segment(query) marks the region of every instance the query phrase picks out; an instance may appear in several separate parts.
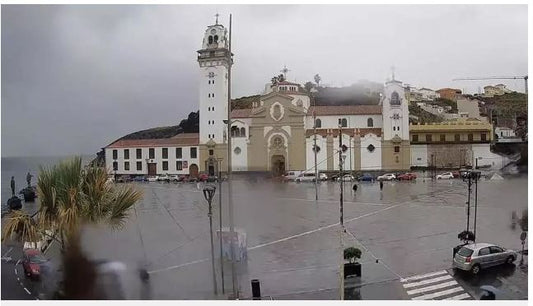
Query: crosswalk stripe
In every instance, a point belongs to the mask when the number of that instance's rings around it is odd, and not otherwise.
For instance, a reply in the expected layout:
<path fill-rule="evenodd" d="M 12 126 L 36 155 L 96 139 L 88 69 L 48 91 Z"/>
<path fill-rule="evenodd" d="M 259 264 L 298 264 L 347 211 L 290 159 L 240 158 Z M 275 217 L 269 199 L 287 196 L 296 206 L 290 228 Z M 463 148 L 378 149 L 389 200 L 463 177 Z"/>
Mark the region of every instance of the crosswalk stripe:
<path fill-rule="evenodd" d="M 463 291 L 463 288 L 461 287 L 457 287 L 443 291 L 433 293 L 420 296 L 418 296 L 411 299 L 415 300 L 429 300 L 442 296 L 449 295 L 449 294 L 458 292 Z"/>
<path fill-rule="evenodd" d="M 402 282 L 406 282 L 414 280 L 417 280 L 430 277 L 439 275 L 448 274 L 446 270 L 442 270 L 442 271 L 435 272 L 419 275 L 417 275 L 399 280 Z"/>
<path fill-rule="evenodd" d="M 439 277 L 412 283 L 403 284 L 404 289 L 405 288 L 409 288 L 416 287 L 429 284 L 438 282 L 450 279 L 452 279 L 454 278 L 450 275 L 447 275 Z"/>
<path fill-rule="evenodd" d="M 463 294 L 458 295 L 447 298 L 444 299 L 446 300 L 460 300 L 470 298 L 472 297 L 467 293 L 463 293 Z"/>
<path fill-rule="evenodd" d="M 412 295 L 426 292 L 433 291 L 437 289 L 440 289 L 458 285 L 458 284 L 455 280 L 435 285 L 412 290 L 408 291 L 407 292 L 408 295 Z"/>

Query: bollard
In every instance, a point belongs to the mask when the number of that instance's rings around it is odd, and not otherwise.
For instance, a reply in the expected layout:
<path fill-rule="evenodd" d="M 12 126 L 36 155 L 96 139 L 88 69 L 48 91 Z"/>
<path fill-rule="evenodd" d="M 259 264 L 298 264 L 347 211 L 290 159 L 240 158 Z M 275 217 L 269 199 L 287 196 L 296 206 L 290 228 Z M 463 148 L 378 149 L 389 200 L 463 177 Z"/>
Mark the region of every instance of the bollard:
<path fill-rule="evenodd" d="M 258 279 L 253 279 L 252 281 L 251 279 L 252 293 L 253 300 L 260 300 L 261 298 L 260 287 L 260 283 Z"/>

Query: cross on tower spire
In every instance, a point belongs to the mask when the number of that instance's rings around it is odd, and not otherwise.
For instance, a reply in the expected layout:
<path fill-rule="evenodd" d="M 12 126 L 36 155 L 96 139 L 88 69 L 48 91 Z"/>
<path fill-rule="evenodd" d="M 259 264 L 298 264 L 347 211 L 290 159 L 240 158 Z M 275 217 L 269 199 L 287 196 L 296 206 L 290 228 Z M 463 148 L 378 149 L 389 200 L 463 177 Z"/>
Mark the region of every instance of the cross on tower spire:
<path fill-rule="evenodd" d="M 395 66 L 393 66 L 395 65 L 391 66 L 392 79 L 394 82 L 395 78 Z"/>
<path fill-rule="evenodd" d="M 219 16 L 218 11 L 215 15 L 216 19 L 216 25 L 218 25 L 218 18 Z"/>
<path fill-rule="evenodd" d="M 285 79 L 286 79 L 286 74 L 290 71 L 286 66 L 285 64 L 284 67 L 281 71 L 282 72 Z"/>

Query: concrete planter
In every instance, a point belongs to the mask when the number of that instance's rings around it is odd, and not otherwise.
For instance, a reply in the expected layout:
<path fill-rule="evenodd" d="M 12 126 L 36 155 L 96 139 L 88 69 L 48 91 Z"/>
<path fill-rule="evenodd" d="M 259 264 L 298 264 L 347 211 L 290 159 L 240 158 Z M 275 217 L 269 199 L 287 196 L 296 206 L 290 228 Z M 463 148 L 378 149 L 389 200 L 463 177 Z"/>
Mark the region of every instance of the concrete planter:
<path fill-rule="evenodd" d="M 347 277 L 354 276 L 361 277 L 361 264 L 359 263 L 345 263 L 344 266 L 344 278 L 349 278 Z"/>

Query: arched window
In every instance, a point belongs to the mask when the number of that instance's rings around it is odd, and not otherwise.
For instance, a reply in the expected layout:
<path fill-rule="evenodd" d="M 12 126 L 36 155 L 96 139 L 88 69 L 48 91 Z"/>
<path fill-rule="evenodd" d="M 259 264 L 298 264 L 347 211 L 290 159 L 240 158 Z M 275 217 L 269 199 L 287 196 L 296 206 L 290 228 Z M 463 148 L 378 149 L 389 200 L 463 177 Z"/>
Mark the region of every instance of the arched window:
<path fill-rule="evenodd" d="M 215 35 L 214 38 L 214 43 L 218 43 L 218 35 Z"/>
<path fill-rule="evenodd" d="M 367 127 L 373 127 L 373 120 L 372 118 L 368 118 L 367 121 Z"/>
<path fill-rule="evenodd" d="M 246 137 L 246 131 L 244 127 L 243 126 L 240 130 L 240 133 L 241 137 Z"/>
<path fill-rule="evenodd" d="M 347 127 L 347 121 L 344 117 L 341 122 L 341 126 L 343 127 Z"/>
<path fill-rule="evenodd" d="M 400 98 L 398 93 L 397 92 L 393 92 L 391 95 L 390 104 L 393 105 L 400 105 Z"/>
<path fill-rule="evenodd" d="M 208 39 L 208 43 L 211 44 L 213 43 L 213 36 L 209 36 Z"/>
<path fill-rule="evenodd" d="M 316 119 L 315 123 L 315 127 L 317 128 L 321 128 L 321 120 L 320 119 Z"/>

